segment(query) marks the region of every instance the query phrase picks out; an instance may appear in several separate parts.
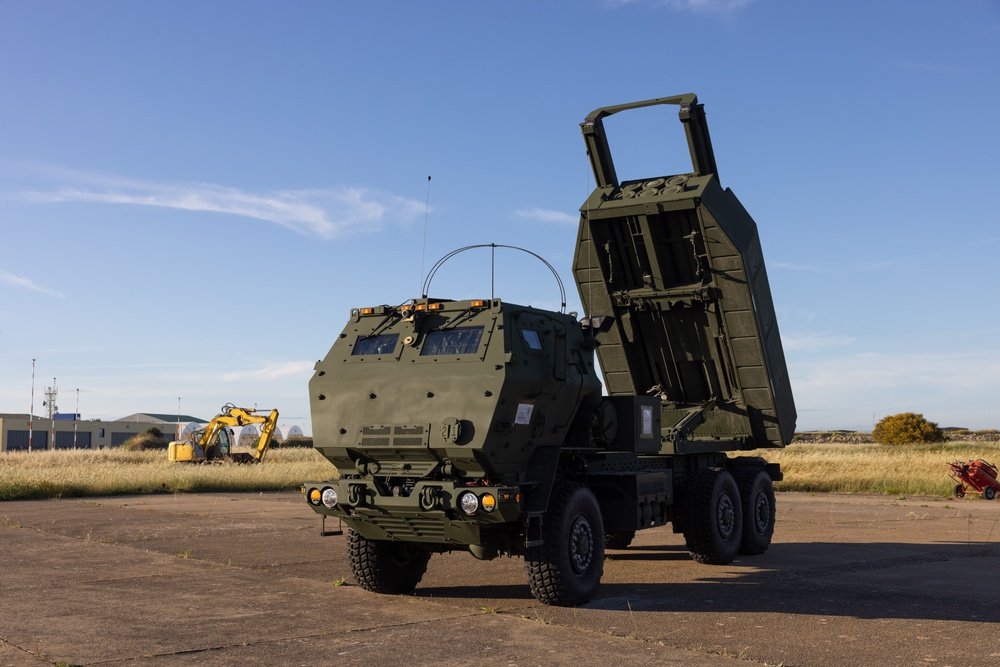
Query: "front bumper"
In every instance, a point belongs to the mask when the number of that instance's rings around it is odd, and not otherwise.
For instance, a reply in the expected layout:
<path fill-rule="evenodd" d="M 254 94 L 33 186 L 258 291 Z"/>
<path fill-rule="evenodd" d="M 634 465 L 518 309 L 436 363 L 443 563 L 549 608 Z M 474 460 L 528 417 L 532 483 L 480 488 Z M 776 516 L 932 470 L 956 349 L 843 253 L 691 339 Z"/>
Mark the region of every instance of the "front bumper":
<path fill-rule="evenodd" d="M 506 524 L 518 521 L 522 514 L 522 495 L 517 487 L 464 486 L 454 482 L 438 481 L 419 481 L 409 489 L 390 489 L 368 479 L 342 479 L 304 484 L 303 488 L 307 502 L 317 514 L 338 518 L 366 538 L 377 540 L 397 540 L 467 546 L 487 543 L 486 535 Z M 462 495 L 475 495 L 477 508 L 471 515 L 462 509 Z M 323 504 L 323 493 L 330 489 L 336 493 L 337 503 L 332 507 Z M 466 507 L 472 502 L 466 498 Z"/>

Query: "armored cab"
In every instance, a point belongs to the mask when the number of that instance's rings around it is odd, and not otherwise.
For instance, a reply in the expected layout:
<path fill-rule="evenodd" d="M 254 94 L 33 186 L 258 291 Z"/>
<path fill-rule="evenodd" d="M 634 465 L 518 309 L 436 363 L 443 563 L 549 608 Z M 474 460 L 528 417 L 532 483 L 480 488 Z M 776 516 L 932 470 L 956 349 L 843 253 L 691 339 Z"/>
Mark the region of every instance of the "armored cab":
<path fill-rule="evenodd" d="M 326 487 L 337 497 L 337 513 L 350 528 L 370 540 L 396 540 L 472 549 L 480 556 L 519 550 L 508 535 L 490 534 L 490 525 L 519 520 L 523 512 L 543 513 L 561 450 L 583 405 L 599 403 L 601 386 L 594 367 L 593 341 L 570 315 L 504 303 L 500 299 L 458 301 L 420 299 L 401 307 L 358 308 L 325 359 L 317 364 L 310 385 L 315 447 L 338 468 L 341 478 Z"/>
<path fill-rule="evenodd" d="M 597 109 L 588 116 L 582 126 L 597 186 L 582 207 L 573 271 L 586 313 L 610 317 L 614 324 L 598 334 L 597 352 L 609 396 L 652 395 L 661 399 L 662 453 L 689 453 L 785 446 L 792 439 L 796 415 L 756 224 L 730 189 L 722 189 L 702 104 L 691 94 Z M 619 182 L 604 128 L 604 119 L 618 112 L 655 105 L 677 105 L 686 135 L 694 171 Z"/>

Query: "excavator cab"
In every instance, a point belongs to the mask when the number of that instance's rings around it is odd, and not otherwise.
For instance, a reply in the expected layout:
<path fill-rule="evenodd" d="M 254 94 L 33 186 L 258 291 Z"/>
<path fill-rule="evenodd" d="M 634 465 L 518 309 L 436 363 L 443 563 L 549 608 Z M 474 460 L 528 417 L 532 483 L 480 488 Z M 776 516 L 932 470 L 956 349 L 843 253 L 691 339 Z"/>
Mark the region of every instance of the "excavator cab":
<path fill-rule="evenodd" d="M 211 445 L 206 453 L 209 460 L 218 458 L 223 459 L 230 455 L 232 447 L 232 428 L 223 428 L 219 430 L 217 442 L 212 447 Z"/>

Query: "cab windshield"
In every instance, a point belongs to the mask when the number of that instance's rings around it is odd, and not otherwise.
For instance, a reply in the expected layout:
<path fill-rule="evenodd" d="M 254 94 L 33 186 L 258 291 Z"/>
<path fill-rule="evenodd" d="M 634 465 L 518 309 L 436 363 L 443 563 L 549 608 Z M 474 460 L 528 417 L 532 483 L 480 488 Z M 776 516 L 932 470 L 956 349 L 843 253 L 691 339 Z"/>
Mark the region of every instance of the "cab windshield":
<path fill-rule="evenodd" d="M 385 354 L 390 354 L 395 350 L 398 334 L 394 334 L 384 334 L 375 336 L 359 337 L 356 342 L 351 353 L 354 356 L 362 355 Z"/>
<path fill-rule="evenodd" d="M 421 348 L 420 356 L 441 355 L 453 355 L 472 354 L 478 351 L 484 328 L 480 327 L 460 327 L 444 330 L 436 330 L 429 333 Z"/>

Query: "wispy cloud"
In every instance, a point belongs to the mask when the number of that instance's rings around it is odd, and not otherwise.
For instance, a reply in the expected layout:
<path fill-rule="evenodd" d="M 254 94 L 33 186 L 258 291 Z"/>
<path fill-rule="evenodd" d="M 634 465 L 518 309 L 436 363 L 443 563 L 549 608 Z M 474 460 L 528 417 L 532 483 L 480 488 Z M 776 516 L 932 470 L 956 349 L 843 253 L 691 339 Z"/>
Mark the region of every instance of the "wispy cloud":
<path fill-rule="evenodd" d="M 776 261 L 777 262 L 768 263 L 768 266 L 777 269 L 781 269 L 795 271 L 820 272 L 826 272 L 827 270 L 819 265 L 800 263 Z"/>
<path fill-rule="evenodd" d="M 314 362 L 306 361 L 293 361 L 274 364 L 270 364 L 258 369 L 231 372 L 223 375 L 222 380 L 226 382 L 233 382 L 251 380 L 271 380 L 299 375 L 308 376 L 314 368 Z"/>
<path fill-rule="evenodd" d="M 726 13 L 741 8 L 754 0 L 663 0 L 662 4 L 681 10 L 692 11 L 698 13 Z"/>
<path fill-rule="evenodd" d="M 1000 237 L 991 237 L 948 246 L 941 246 L 929 247 L 922 252 L 916 252 L 906 255 L 889 256 L 888 252 L 895 252 L 894 248 L 885 250 L 887 256 L 877 261 L 862 261 L 855 259 L 846 259 L 837 263 L 813 263 L 780 261 L 768 262 L 767 266 L 772 269 L 780 270 L 826 274 L 836 274 L 879 271 L 901 265 L 921 262 L 928 259 L 940 257 L 944 254 L 955 253 L 971 249 L 981 249 L 985 246 L 1000 243 Z"/>
<path fill-rule="evenodd" d="M 519 209 L 515 211 L 516 215 L 523 218 L 547 223 L 564 224 L 577 224 L 578 218 L 562 211 L 547 210 L 538 208 L 532 208 L 530 209 Z"/>
<path fill-rule="evenodd" d="M 853 344 L 856 339 L 849 336 L 842 336 L 806 331 L 808 332 L 794 332 L 780 335 L 784 350 L 812 351 L 834 347 L 841 347 Z"/>
<path fill-rule="evenodd" d="M 722 14 L 731 12 L 753 2 L 753 0 L 607 0 L 606 5 L 613 8 L 629 5 L 646 4 L 656 6 L 662 6 L 681 11 L 690 11 L 695 13 L 712 14 Z"/>
<path fill-rule="evenodd" d="M 959 65 L 943 63 L 938 63 L 926 61 L 904 60 L 897 59 L 889 63 L 892 68 L 931 74 L 951 74 L 966 73 L 980 71 L 986 71 L 981 68 L 964 64 Z"/>
<path fill-rule="evenodd" d="M 214 212 L 258 219 L 277 224 L 304 234 L 327 238 L 377 230 L 387 221 L 408 222 L 424 212 L 423 202 L 364 188 L 348 187 L 302 190 L 279 190 L 267 192 L 254 192 L 208 183 L 156 183 L 111 176 L 62 171 L 57 173 L 72 183 L 49 190 L 38 190 L 19 193 L 19 198 L 38 203 L 73 202 L 151 206 L 191 211 Z"/>
<path fill-rule="evenodd" d="M 6 284 L 15 287 L 27 289 L 35 291 L 52 296 L 63 298 L 63 294 L 55 290 L 43 286 L 37 285 L 30 279 L 25 277 L 19 276 L 0 270 L 0 283 Z"/>
<path fill-rule="evenodd" d="M 997 393 L 1000 361 L 994 351 L 977 350 L 962 352 L 880 354 L 868 353 L 797 362 L 795 350 L 789 353 L 789 372 L 799 414 L 826 411 L 799 421 L 803 429 L 853 426 L 870 421 L 873 412 L 880 416 L 906 411 L 921 412 L 931 420 L 947 425 L 963 425 L 975 428 L 996 427 L 992 399 Z"/>

